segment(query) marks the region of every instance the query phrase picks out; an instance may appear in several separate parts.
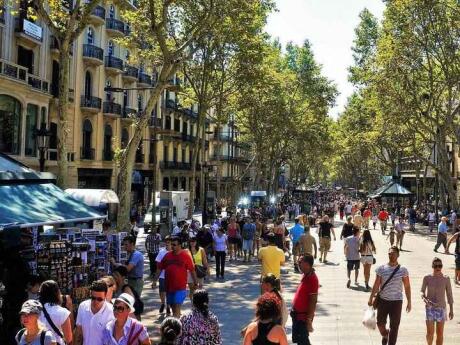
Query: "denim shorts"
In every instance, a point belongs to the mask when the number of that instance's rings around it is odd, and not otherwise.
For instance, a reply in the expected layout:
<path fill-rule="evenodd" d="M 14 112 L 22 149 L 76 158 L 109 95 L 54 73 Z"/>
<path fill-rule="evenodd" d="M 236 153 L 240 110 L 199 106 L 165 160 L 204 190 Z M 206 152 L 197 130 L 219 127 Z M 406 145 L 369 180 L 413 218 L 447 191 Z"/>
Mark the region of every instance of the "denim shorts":
<path fill-rule="evenodd" d="M 183 304 L 184 301 L 187 295 L 187 291 L 185 290 L 177 290 L 179 291 L 169 292 L 167 294 L 167 302 L 169 305 L 178 304 Z"/>
<path fill-rule="evenodd" d="M 163 278 L 159 278 L 159 292 L 162 293 L 166 292 L 165 281 L 165 279 Z"/>
<path fill-rule="evenodd" d="M 447 320 L 447 316 L 446 309 L 444 308 L 430 307 L 426 307 L 426 321 L 442 322 Z"/>

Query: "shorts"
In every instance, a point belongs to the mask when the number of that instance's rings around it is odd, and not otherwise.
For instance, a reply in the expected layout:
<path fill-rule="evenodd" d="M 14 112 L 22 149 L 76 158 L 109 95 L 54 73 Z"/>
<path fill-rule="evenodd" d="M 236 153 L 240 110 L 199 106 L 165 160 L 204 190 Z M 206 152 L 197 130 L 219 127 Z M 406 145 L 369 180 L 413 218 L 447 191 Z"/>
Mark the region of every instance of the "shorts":
<path fill-rule="evenodd" d="M 368 264 L 372 265 L 373 263 L 373 259 L 374 259 L 372 255 L 364 255 L 366 256 L 361 256 L 360 262 L 364 265 L 364 264 Z"/>
<path fill-rule="evenodd" d="M 445 308 L 427 307 L 426 308 L 426 321 L 442 322 L 447 320 L 447 315 L 446 310 Z"/>
<path fill-rule="evenodd" d="M 239 239 L 235 237 L 230 237 L 229 236 L 228 241 L 230 244 L 236 244 L 236 246 L 239 242 Z"/>
<path fill-rule="evenodd" d="M 460 254 L 455 254 L 455 262 L 456 270 L 460 270 Z"/>
<path fill-rule="evenodd" d="M 306 321 L 301 320 L 297 320 L 291 316 L 292 318 L 292 341 L 293 343 L 303 345 L 310 344 L 308 331 Z"/>
<path fill-rule="evenodd" d="M 179 305 L 183 304 L 184 301 L 187 295 L 187 291 L 184 289 L 185 290 L 180 290 L 172 292 L 168 292 L 166 296 L 167 298 L 167 302 L 169 305 L 173 305 L 174 304 Z"/>
<path fill-rule="evenodd" d="M 360 268 L 360 260 L 347 260 L 347 269 L 348 271 L 357 270 Z"/>
<path fill-rule="evenodd" d="M 247 240 L 243 239 L 243 247 L 242 245 L 243 251 L 252 251 L 253 245 L 253 240 Z"/>
<path fill-rule="evenodd" d="M 165 293 L 166 291 L 165 283 L 165 279 L 163 278 L 159 278 L 159 292 L 161 293 Z"/>
<path fill-rule="evenodd" d="M 327 237 L 322 237 L 319 239 L 320 245 L 320 251 L 322 252 L 329 251 L 329 250 L 331 246 L 331 239 Z"/>

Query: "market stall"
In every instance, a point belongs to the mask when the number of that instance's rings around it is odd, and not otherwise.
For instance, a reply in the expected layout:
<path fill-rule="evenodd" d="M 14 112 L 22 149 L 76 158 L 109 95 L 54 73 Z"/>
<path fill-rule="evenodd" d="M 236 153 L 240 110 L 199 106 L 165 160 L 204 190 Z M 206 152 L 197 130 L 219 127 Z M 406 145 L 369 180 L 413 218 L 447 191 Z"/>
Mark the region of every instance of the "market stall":
<path fill-rule="evenodd" d="M 383 203 L 390 204 L 388 205 L 394 206 L 399 205 L 403 205 L 410 202 L 413 195 L 412 193 L 395 181 L 391 180 L 369 195 L 369 199 L 379 199 Z"/>

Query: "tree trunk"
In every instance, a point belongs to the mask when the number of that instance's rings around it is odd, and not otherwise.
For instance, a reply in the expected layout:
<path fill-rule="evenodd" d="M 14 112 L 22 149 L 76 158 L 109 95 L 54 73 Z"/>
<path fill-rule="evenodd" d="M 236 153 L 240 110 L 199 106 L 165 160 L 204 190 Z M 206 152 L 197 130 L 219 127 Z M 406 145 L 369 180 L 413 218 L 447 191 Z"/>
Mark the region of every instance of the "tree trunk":
<path fill-rule="evenodd" d="M 61 42 L 59 58 L 59 81 L 58 115 L 59 119 L 58 128 L 57 143 L 58 159 L 57 164 L 58 168 L 57 179 L 57 185 L 63 189 L 67 188 L 68 167 L 67 140 L 69 134 L 68 119 L 67 111 L 68 111 L 69 85 L 69 69 L 70 65 L 69 50 L 69 42 L 65 40 L 66 41 Z"/>

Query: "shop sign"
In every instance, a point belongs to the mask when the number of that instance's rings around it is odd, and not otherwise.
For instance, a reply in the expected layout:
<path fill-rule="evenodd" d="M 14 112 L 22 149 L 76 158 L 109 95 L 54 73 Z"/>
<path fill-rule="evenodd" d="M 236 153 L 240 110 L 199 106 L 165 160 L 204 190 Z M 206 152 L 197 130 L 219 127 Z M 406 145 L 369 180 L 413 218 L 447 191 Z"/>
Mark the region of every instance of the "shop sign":
<path fill-rule="evenodd" d="M 42 27 L 39 26 L 25 19 L 23 19 L 23 32 L 29 36 L 40 41 L 42 40 Z"/>

